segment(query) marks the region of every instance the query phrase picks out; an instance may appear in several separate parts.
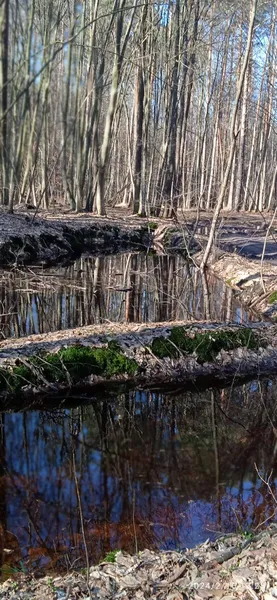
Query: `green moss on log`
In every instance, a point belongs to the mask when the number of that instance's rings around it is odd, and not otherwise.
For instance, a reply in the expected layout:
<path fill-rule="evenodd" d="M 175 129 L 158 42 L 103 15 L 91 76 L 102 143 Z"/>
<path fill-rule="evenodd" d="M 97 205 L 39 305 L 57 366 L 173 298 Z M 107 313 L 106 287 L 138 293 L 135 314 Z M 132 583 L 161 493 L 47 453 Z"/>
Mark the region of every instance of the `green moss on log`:
<path fill-rule="evenodd" d="M 257 335 L 250 328 L 238 328 L 237 330 L 213 331 L 195 334 L 194 336 L 189 335 L 184 327 L 177 327 L 172 329 L 170 336 L 167 338 L 158 337 L 152 343 L 151 349 L 154 355 L 160 358 L 170 357 L 171 358 L 179 358 L 183 355 L 194 354 L 200 363 L 209 362 L 213 361 L 221 350 L 229 351 L 241 347 L 256 350 L 263 345 Z"/>
<path fill-rule="evenodd" d="M 135 375 L 138 369 L 137 363 L 124 355 L 119 346 L 115 343 L 110 343 L 109 347 L 99 348 L 94 348 L 78 345 L 60 349 L 57 353 L 42 353 L 23 362 L 18 359 L 18 364 L 8 369 L 0 368 L 0 391 L 8 390 L 14 392 L 18 392 L 25 386 L 29 384 L 34 385 L 64 383 L 71 385 L 80 381 L 91 375 L 96 375 L 109 378 L 118 375 L 126 375 L 130 376 Z"/>
<path fill-rule="evenodd" d="M 273 303 L 277 302 L 277 291 L 273 292 L 269 298 L 269 304 L 275 304 Z"/>
<path fill-rule="evenodd" d="M 77 383 L 92 375 L 100 376 L 108 379 L 115 376 L 124 376 L 132 377 L 141 372 L 139 364 L 134 360 L 127 357 L 116 340 L 112 340 L 104 347 L 91 347 L 80 345 L 76 345 L 61 349 L 55 353 L 43 353 L 24 359 L 19 358 L 14 366 L 0 367 L 0 392 L 20 393 L 23 388 L 29 385 L 37 387 L 49 384 L 65 384 L 69 386 Z M 168 338 L 162 337 L 154 339 L 150 348 L 153 354 L 159 358 L 179 358 L 185 355 L 194 355 L 199 363 L 212 362 L 221 350 L 229 351 L 241 347 L 255 350 L 264 345 L 258 335 L 251 328 L 238 328 L 233 330 L 207 331 L 191 335 L 188 327 L 174 327 Z"/>

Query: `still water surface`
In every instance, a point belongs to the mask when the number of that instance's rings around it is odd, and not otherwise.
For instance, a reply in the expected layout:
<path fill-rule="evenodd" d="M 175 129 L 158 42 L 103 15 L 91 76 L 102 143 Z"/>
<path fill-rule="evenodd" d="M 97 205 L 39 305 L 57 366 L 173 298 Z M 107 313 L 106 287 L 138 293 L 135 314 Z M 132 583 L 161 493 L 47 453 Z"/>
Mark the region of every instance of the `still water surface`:
<path fill-rule="evenodd" d="M 81 406 L 78 398 L 74 409 L 66 408 L 66 400 L 57 411 L 40 411 L 8 412 L 0 414 L 0 537 L 2 572 L 5 578 L 10 569 L 43 567 L 54 570 L 85 566 L 82 520 L 91 561 L 99 561 L 111 549 L 120 548 L 132 552 L 145 548 L 162 549 L 190 547 L 219 532 L 257 526 L 273 512 L 272 499 L 258 477 L 255 462 L 265 477 L 273 468 L 275 476 L 275 442 L 273 425 L 277 426 L 275 401 L 277 382 L 262 381 L 224 389 L 165 392 L 130 391 L 89 398 Z M 3 272 L 0 287 L 0 330 L 2 338 L 47 332 L 97 323 L 190 320 L 204 320 L 247 322 L 256 318 L 245 310 L 229 288 L 209 274 L 204 276 L 182 257 L 129 253 L 115 256 L 97 257 L 83 256 L 71 264 L 47 269 L 33 268 Z"/>
<path fill-rule="evenodd" d="M 146 254 L 128 254 L 101 257 L 83 256 L 69 265 L 44 269 L 34 267 L 20 271 L 16 270 L 2 272 L 2 279 L 0 283 L 0 332 L 3 338 L 13 336 L 19 337 L 36 333 L 41 333 L 105 322 L 136 322 L 213 319 L 221 322 L 228 320 L 239 322 L 246 322 L 255 318 L 245 310 L 230 288 L 210 274 L 202 274 L 181 256 L 175 255 L 169 256 Z"/>
<path fill-rule="evenodd" d="M 28 569 L 43 565 L 54 569 L 85 565 L 80 510 L 83 516 L 86 540 L 91 561 L 99 561 L 111 548 L 121 548 L 131 552 L 145 548 L 166 549 L 190 547 L 221 532 L 257 527 L 274 512 L 274 501 L 257 475 L 255 464 L 265 478 L 273 468 L 273 492 L 276 488 L 276 441 L 273 430 L 277 423 L 276 401 L 277 381 L 251 381 L 238 387 L 200 391 L 178 391 L 163 393 L 138 391 L 87 399 L 88 404 L 72 409 L 63 408 L 53 411 L 33 411 L 1 413 L 1 459 L 0 496 L 2 563 L 3 571 L 23 563 Z M 13 552 L 5 554 L 4 548 Z M 78 502 L 78 488 L 81 506 Z"/>

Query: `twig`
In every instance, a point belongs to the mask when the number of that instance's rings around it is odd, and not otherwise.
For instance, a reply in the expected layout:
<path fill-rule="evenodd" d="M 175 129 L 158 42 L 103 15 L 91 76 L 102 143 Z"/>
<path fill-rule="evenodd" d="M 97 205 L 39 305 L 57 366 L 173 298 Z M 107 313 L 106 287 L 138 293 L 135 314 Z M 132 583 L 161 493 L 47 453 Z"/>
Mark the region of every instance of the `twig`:
<path fill-rule="evenodd" d="M 261 260 L 261 283 L 265 294 L 266 291 L 263 279 L 263 266 L 265 251 L 268 238 L 269 234 L 271 230 L 272 225 L 276 215 L 277 209 L 277 207 L 276 207 L 273 214 L 272 218 L 267 229 L 264 242 L 262 255 Z"/>
<path fill-rule="evenodd" d="M 91 590 L 89 584 L 89 571 L 90 567 L 88 551 L 85 533 L 84 525 L 84 521 L 81 498 L 76 471 L 75 446 L 74 448 L 72 444 L 72 452 L 73 470 L 75 485 L 79 511 L 80 520 L 83 542 L 85 551 L 86 565 L 86 582 L 89 594 L 90 599 L 92 600 Z M 73 443 L 74 445 L 74 440 Z"/>
<path fill-rule="evenodd" d="M 272 476 L 273 472 L 273 469 L 271 469 L 270 473 L 266 481 L 260 473 L 257 467 L 256 463 L 254 463 L 254 466 L 257 473 L 262 482 L 267 486 L 269 491 L 273 498 L 277 506 L 277 499 L 273 492 L 270 484 L 270 480 Z"/>
<path fill-rule="evenodd" d="M 254 463 L 254 466 L 260 480 L 267 486 L 268 490 L 274 501 L 277 507 L 277 499 L 272 489 L 270 482 L 273 473 L 273 469 L 272 468 L 267 479 L 263 478 L 258 469 L 256 463 Z M 273 514 L 268 517 L 261 523 L 259 523 L 255 529 L 255 531 L 260 527 L 265 524 L 265 523 L 276 515 L 276 509 Z"/>

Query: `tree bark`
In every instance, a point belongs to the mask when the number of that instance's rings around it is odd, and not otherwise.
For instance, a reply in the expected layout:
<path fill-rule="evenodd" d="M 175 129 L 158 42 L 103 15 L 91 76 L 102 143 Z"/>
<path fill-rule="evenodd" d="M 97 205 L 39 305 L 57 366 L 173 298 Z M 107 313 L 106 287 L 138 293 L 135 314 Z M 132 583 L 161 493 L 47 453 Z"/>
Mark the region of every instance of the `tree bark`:
<path fill-rule="evenodd" d="M 209 237 L 201 265 L 202 270 L 206 267 L 211 251 L 214 240 L 217 223 L 222 207 L 230 173 L 232 166 L 235 153 L 237 136 L 235 128 L 236 126 L 236 118 L 239 104 L 243 88 L 246 72 L 248 65 L 251 50 L 257 5 L 257 0 L 252 0 L 250 9 L 248 33 L 247 44 L 239 81 L 231 123 L 230 130 L 230 138 L 231 146 L 227 164 L 222 183 L 211 226 Z"/>

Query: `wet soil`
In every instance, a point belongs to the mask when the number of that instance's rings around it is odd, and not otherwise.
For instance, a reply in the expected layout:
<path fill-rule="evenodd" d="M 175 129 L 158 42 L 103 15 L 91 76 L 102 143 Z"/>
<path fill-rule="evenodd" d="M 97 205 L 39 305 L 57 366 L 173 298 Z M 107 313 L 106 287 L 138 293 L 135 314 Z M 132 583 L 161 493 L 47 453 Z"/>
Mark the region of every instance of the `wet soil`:
<path fill-rule="evenodd" d="M 277 216 L 272 222 L 272 215 L 268 214 L 255 214 L 243 213 L 233 214 L 222 212 L 218 225 L 216 233 L 215 246 L 227 252 L 236 254 L 247 259 L 261 261 L 261 259 L 268 261 L 272 264 L 277 264 Z M 196 235 L 205 240 L 209 233 L 210 228 L 211 216 L 207 217 L 201 217 L 197 228 Z"/>
<path fill-rule="evenodd" d="M 32 217 L 28 214 L 21 212 L 11 215 L 1 210 L 0 215 L 0 265 L 15 267 L 21 265 L 35 263 L 54 264 L 63 260 L 67 260 L 80 254 L 85 251 L 97 253 L 109 253 L 123 251 L 124 249 L 145 250 L 151 245 L 151 232 L 146 221 L 134 222 L 97 217 L 84 214 L 72 215 L 74 214 L 60 215 L 44 214 L 43 217 L 39 216 Z"/>
<path fill-rule="evenodd" d="M 163 232 L 171 229 L 171 236 L 162 235 L 166 242 L 166 247 L 194 251 L 198 247 L 205 244 L 210 228 L 212 213 L 191 211 L 180 213 L 173 219 L 143 218 L 131 214 L 127 209 L 109 209 L 107 217 L 99 217 L 88 213 L 57 210 L 46 211 L 40 209 L 38 213 L 27 210 L 20 206 L 12 216 L 2 208 L 0 212 L 0 264 L 5 265 L 24 264 L 37 261 L 56 262 L 65 258 L 69 258 L 86 249 L 92 252 L 120 250 L 133 246 L 141 250 L 152 244 L 156 228 L 162 228 Z M 260 259 L 263 253 L 264 240 L 267 227 L 271 223 L 271 228 L 264 251 L 264 259 L 274 261 L 277 255 L 277 237 L 275 233 L 276 219 L 272 223 L 270 215 L 250 214 L 246 213 L 232 214 L 223 212 L 217 229 L 216 245 L 224 249 L 252 259 Z M 193 239 L 198 242 L 192 244 Z"/>
<path fill-rule="evenodd" d="M 256 311 L 265 319 L 276 321 L 277 317 L 277 265 L 269 261 L 260 262 L 256 260 L 249 260 L 244 257 L 234 254 L 223 254 L 219 251 L 216 251 L 209 266 L 210 270 L 224 281 L 234 290 L 235 296 L 241 300 L 246 307 Z"/>
<path fill-rule="evenodd" d="M 164 220 L 158 219 L 149 220 L 131 215 L 123 209 L 110 209 L 108 217 L 98 217 L 85 213 L 76 214 L 71 212 L 44 211 L 31 215 L 20 207 L 13 216 L 2 210 L 0 214 L 0 264 L 15 267 L 20 265 L 40 262 L 56 264 L 60 261 L 77 256 L 86 250 L 98 254 L 122 251 L 126 249 L 145 250 L 153 247 L 160 253 L 171 251 L 182 252 L 199 262 L 202 257 L 194 257 L 195 253 L 205 246 L 209 233 L 212 215 L 204 212 L 199 215 L 192 211 L 177 215 L 175 219 Z M 217 230 L 213 255 L 210 262 L 217 275 L 228 281 L 237 283 L 238 274 L 237 257 L 244 261 L 244 277 L 240 263 L 239 273 L 240 279 L 247 279 L 247 291 L 241 286 L 240 292 L 243 301 L 249 303 L 247 292 L 251 289 L 252 296 L 251 301 L 265 317 L 273 318 L 277 316 L 277 303 L 273 296 L 277 291 L 275 284 L 277 268 L 276 262 L 277 248 L 276 220 L 269 215 L 229 214 L 222 213 Z M 227 258 L 233 269 L 228 268 L 229 278 L 225 273 L 226 269 L 217 261 L 218 253 L 217 248 L 229 253 Z M 255 275 L 253 286 L 248 272 Z M 267 275 L 262 276 L 266 269 Z"/>

